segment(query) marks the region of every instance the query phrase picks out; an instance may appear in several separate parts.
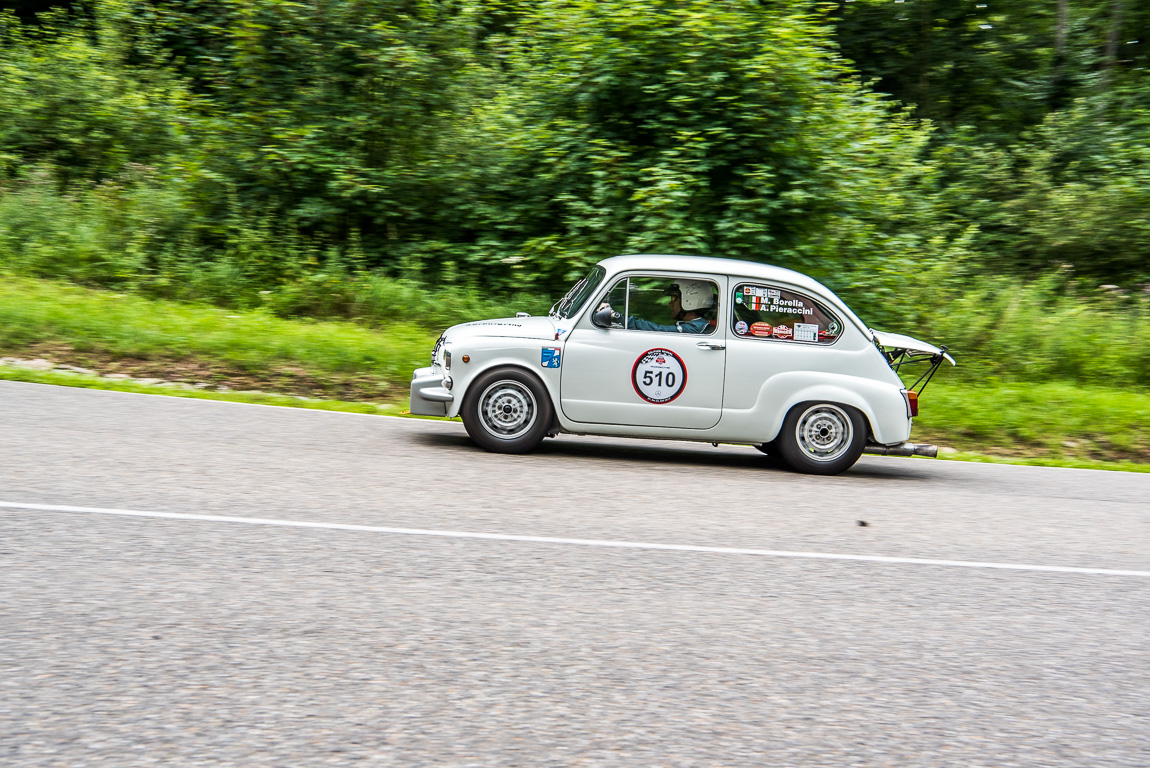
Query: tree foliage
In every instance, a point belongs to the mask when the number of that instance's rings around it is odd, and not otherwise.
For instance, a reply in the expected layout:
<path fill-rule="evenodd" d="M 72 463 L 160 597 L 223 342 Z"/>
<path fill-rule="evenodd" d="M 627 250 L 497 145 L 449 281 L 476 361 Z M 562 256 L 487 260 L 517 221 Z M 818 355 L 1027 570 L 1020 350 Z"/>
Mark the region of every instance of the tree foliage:
<path fill-rule="evenodd" d="M 12 2 L 0 22 L 0 209 L 0 261 L 37 273 L 163 291 L 285 290 L 305 279 L 320 285 L 365 270 L 442 283 L 473 281 L 500 291 L 553 289 L 591 261 L 620 252 L 683 252 L 766 261 L 813 272 L 878 314 L 895 306 L 923 270 L 1032 274 L 1049 268 L 1125 285 L 1149 279 L 1150 9 L 1129 0 L 1025 0 L 1002 7 L 945 0 L 756 1 L 642 0 L 314 0 L 97 0 L 84 3 Z"/>
<path fill-rule="evenodd" d="M 974 126 L 983 137 L 1009 143 L 1024 129 L 1041 123 L 1049 113 L 1068 108 L 1078 99 L 1122 95 L 1113 102 L 1114 109 L 1150 106 L 1146 75 L 1150 62 L 1150 5 L 1124 0 L 1016 0 L 1009 3 L 980 3 L 956 0 L 839 0 L 835 11 L 837 39 L 842 51 L 873 83 L 874 88 L 916 108 L 918 115 L 946 128 Z"/>
<path fill-rule="evenodd" d="M 532 4 L 518 16 L 514 35 L 490 42 L 506 75 L 498 94 L 477 106 L 477 124 L 460 141 L 468 149 L 466 165 L 451 176 L 471 184 L 461 216 L 477 234 L 498 243 L 503 260 L 532 275 L 577 270 L 608 252 L 683 252 L 761 260 L 826 272 L 849 268 L 853 261 L 900 257 L 887 241 L 904 234 L 921 239 L 922 222 L 907 214 L 924 171 L 916 155 L 926 135 L 863 88 L 835 54 L 824 20 L 797 7 L 656 0 L 602 2 L 550 0 Z M 850 255 L 836 250 L 853 239 Z"/>

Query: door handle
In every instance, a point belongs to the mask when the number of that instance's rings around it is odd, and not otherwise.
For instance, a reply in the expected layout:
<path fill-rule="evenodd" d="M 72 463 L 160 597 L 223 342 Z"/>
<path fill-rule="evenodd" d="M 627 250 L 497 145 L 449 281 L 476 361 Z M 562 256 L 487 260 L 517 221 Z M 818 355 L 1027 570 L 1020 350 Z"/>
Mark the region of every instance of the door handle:
<path fill-rule="evenodd" d="M 721 342 L 714 342 L 703 341 L 699 342 L 698 341 L 696 346 L 703 349 L 718 350 L 725 350 L 725 343 Z"/>

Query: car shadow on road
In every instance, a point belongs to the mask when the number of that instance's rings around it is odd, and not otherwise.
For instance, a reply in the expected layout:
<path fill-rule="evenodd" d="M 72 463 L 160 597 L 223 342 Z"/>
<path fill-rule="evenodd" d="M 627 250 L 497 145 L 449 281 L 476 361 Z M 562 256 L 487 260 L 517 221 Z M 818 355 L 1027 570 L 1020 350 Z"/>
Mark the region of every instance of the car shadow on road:
<path fill-rule="evenodd" d="M 772 459 L 751 447 L 737 448 L 728 445 L 719 451 L 703 444 L 669 441 L 665 445 L 653 445 L 647 440 L 630 444 L 624 438 L 617 442 L 609 442 L 599 438 L 584 441 L 578 438 L 545 440 L 535 451 L 527 455 L 566 457 L 572 459 L 703 467 L 718 467 L 749 472 L 769 473 L 773 476 L 804 477 L 774 464 Z M 866 457 L 838 478 L 867 478 L 887 480 L 929 480 L 930 473 L 906 460 L 890 460 L 879 457 Z M 466 435 L 444 434 L 440 432 L 413 433 L 412 439 L 440 450 L 455 450 L 490 455 L 471 441 Z"/>

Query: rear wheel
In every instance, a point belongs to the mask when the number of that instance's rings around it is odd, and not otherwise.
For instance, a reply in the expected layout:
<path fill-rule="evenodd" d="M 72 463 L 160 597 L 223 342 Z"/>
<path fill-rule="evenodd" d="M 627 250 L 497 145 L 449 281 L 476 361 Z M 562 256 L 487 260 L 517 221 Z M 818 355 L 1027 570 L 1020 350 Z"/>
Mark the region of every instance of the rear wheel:
<path fill-rule="evenodd" d="M 788 414 L 778 437 L 775 442 L 784 461 L 795 471 L 813 474 L 830 475 L 841 473 L 852 466 L 862 454 L 866 437 L 866 420 L 858 410 L 850 406 L 818 402 L 807 402 L 796 405 Z"/>
<path fill-rule="evenodd" d="M 470 386 L 460 415 L 471 439 L 486 450 L 503 453 L 526 453 L 537 447 L 546 435 L 554 416 L 549 395 L 541 383 L 529 373 L 511 368 L 502 368 L 480 375 Z"/>

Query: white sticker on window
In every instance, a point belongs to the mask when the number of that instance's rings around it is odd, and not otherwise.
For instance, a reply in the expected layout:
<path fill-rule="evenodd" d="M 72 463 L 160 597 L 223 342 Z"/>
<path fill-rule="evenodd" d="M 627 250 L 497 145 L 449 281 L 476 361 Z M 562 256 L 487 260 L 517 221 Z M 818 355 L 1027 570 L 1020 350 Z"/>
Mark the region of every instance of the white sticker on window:
<path fill-rule="evenodd" d="M 794 323 L 794 339 L 798 341 L 818 342 L 818 332 L 819 328 L 818 324 Z"/>

